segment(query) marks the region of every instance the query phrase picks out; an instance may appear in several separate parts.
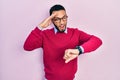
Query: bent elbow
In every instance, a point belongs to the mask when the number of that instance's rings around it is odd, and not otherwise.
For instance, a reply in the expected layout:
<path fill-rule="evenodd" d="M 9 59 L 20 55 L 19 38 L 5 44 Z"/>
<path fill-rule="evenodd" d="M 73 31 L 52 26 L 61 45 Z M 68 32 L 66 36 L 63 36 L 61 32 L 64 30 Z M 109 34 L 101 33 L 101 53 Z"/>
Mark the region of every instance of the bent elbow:
<path fill-rule="evenodd" d="M 100 45 L 97 46 L 100 47 L 103 43 L 101 39 L 99 38 L 98 37 L 98 42 L 96 42 Z"/>
<path fill-rule="evenodd" d="M 29 45 L 25 43 L 23 47 L 24 50 L 28 51 L 32 51 L 33 50 Z"/>

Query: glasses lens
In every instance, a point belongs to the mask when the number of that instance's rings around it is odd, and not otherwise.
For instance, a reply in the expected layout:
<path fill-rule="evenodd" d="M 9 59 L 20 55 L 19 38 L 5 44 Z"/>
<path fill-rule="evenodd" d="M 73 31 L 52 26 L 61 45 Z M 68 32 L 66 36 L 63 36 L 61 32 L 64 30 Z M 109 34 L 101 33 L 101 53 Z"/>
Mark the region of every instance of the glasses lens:
<path fill-rule="evenodd" d="M 62 18 L 63 21 L 66 21 L 68 17 L 69 16 L 65 16 L 61 18 L 54 18 L 53 20 L 56 22 L 60 22 Z"/>
<path fill-rule="evenodd" d="M 69 17 L 65 16 L 61 19 L 66 20 L 67 20 L 67 18 Z"/>

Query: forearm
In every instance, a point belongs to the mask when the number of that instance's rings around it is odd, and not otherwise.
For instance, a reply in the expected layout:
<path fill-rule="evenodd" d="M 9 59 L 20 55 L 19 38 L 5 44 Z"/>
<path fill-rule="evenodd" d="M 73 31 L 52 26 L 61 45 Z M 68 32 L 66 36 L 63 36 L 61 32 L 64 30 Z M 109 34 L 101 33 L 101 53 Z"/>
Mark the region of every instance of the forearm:
<path fill-rule="evenodd" d="M 42 47 L 42 41 L 41 30 L 40 30 L 36 27 L 29 35 L 26 40 L 24 44 L 24 48 L 25 50 L 30 51 L 40 47 Z"/>
<path fill-rule="evenodd" d="M 84 53 L 90 52 L 95 50 L 100 47 L 101 43 L 102 45 L 102 40 L 99 38 L 95 36 L 91 36 L 91 38 L 87 41 L 81 45 L 83 47 L 84 51 Z"/>

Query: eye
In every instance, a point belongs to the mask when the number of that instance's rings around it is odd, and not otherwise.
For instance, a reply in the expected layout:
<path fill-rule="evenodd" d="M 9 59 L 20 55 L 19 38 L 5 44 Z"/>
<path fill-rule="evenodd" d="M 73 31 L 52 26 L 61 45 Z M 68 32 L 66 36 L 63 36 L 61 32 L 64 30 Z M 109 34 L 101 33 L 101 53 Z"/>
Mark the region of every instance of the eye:
<path fill-rule="evenodd" d="M 66 19 L 66 17 L 63 17 L 63 19 Z"/>
<path fill-rule="evenodd" d="M 64 16 L 62 19 L 66 20 L 67 18 L 67 16 Z"/>
<path fill-rule="evenodd" d="M 58 21 L 59 19 L 60 18 L 55 18 L 54 21 Z"/>

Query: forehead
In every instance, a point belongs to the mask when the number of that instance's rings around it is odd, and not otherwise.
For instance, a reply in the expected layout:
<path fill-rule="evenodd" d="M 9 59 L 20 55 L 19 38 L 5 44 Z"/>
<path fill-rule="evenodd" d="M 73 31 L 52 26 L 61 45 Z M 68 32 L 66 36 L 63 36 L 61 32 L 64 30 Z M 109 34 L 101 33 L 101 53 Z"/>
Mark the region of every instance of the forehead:
<path fill-rule="evenodd" d="M 55 18 L 56 17 L 62 18 L 65 14 L 66 16 L 66 11 L 64 10 L 61 10 L 57 11 L 53 11 L 53 13 L 57 13 L 56 14 Z"/>

